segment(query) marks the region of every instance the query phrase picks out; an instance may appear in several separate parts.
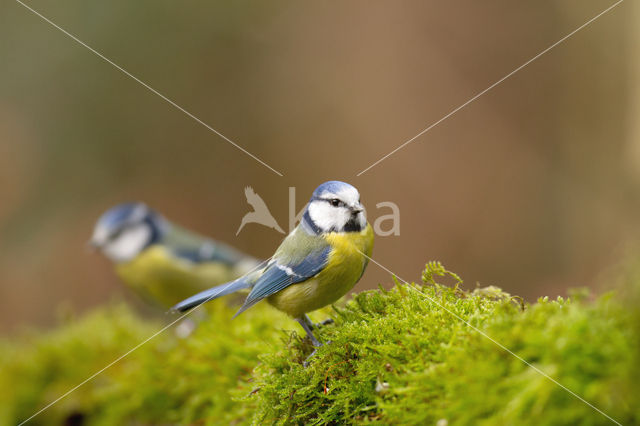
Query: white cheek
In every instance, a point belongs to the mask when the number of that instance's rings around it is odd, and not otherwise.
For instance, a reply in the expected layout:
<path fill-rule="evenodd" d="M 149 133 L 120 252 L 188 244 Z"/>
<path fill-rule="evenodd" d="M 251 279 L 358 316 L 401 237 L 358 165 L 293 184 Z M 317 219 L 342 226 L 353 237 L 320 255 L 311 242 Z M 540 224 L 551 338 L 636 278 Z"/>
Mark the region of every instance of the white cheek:
<path fill-rule="evenodd" d="M 337 208 L 330 206 L 330 204 L 326 202 L 312 202 L 309 206 L 309 214 L 314 223 L 321 229 L 324 231 L 328 231 L 332 229 L 342 229 L 349 219 L 350 215 L 349 211 L 345 208 Z"/>
<path fill-rule="evenodd" d="M 103 246 L 102 250 L 106 256 L 115 262 L 125 262 L 130 260 L 137 256 L 144 248 L 150 239 L 151 237 L 151 231 L 147 225 L 139 225 L 138 226 L 125 230 L 119 237 Z"/>

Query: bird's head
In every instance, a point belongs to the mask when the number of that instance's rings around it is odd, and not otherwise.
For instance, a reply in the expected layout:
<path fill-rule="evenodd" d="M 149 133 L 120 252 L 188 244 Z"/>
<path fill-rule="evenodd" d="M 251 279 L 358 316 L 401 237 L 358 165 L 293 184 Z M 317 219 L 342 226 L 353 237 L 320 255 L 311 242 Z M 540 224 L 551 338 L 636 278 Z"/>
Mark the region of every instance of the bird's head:
<path fill-rule="evenodd" d="M 98 249 L 110 259 L 115 262 L 126 262 L 133 259 L 142 251 L 159 240 L 168 225 L 164 218 L 141 202 L 132 202 L 118 205 L 106 211 L 97 221 L 89 244 Z"/>
<path fill-rule="evenodd" d="M 303 225 L 309 229 L 316 233 L 331 232 L 360 232 L 367 224 L 363 205 L 360 202 L 360 195 L 357 189 L 351 185 L 340 181 L 329 181 L 322 184 L 314 191 L 303 216 Z"/>

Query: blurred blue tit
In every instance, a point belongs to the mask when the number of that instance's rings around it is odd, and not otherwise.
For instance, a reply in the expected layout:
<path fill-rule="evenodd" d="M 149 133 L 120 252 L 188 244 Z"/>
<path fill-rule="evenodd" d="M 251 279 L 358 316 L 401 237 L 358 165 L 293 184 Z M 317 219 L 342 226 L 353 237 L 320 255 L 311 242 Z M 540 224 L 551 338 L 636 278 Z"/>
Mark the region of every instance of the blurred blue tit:
<path fill-rule="evenodd" d="M 119 204 L 105 212 L 99 219 L 94 229 L 90 244 L 99 250 L 114 263 L 117 274 L 125 283 L 141 295 L 144 299 L 149 300 L 162 307 L 167 308 L 194 293 L 239 277 L 259 265 L 256 260 L 226 245 L 198 235 L 171 222 L 141 202 Z"/>
<path fill-rule="evenodd" d="M 202 292 L 185 300 L 174 306 L 173 310 L 181 312 L 218 297 L 243 289 L 251 289 L 237 315 L 264 299 L 278 309 L 288 314 L 299 322 L 315 347 L 322 345 L 313 334 L 314 325 L 306 314 L 334 302 L 351 290 L 363 275 L 373 248 L 374 236 L 371 226 L 367 223 L 359 192 L 352 185 L 338 181 L 329 181 L 319 186 L 314 192 L 304 211 L 300 224 L 286 237 L 273 256 L 263 268 L 238 279 Z"/>

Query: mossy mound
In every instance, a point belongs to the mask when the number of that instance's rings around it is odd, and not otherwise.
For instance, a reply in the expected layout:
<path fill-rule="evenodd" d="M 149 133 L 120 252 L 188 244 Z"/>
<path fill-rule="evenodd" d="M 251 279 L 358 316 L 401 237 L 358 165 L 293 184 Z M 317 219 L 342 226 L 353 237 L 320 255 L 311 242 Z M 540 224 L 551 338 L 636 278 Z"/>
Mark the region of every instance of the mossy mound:
<path fill-rule="evenodd" d="M 282 328 L 292 328 L 291 320 L 274 312 L 266 305 L 246 313 L 244 320 L 230 320 L 235 310 L 220 301 L 209 303 L 206 321 L 200 322 L 193 333 L 186 338 L 178 338 L 174 326 L 152 338 L 94 378 L 34 418 L 32 424 L 189 424 L 201 419 L 210 419 L 212 423 L 227 422 L 251 417 L 231 398 L 230 391 L 242 381 L 250 379 L 251 372 L 257 363 L 259 354 L 276 350 L 284 334 Z M 162 322 L 145 320 L 137 316 L 124 303 L 94 311 L 79 319 L 68 319 L 50 333 L 29 333 L 17 340 L 0 342 L 2 369 L 0 373 L 0 425 L 17 424 L 157 333 L 165 326 Z M 176 319 L 172 316 L 166 323 Z"/>
<path fill-rule="evenodd" d="M 494 287 L 467 292 L 459 289 L 458 278 L 436 263 L 427 264 L 422 285 L 398 283 L 390 290 L 379 289 L 358 294 L 342 308 L 328 309 L 314 316 L 318 320 L 330 314 L 336 323 L 319 328 L 319 339 L 332 342 L 320 348 L 307 369 L 301 365 L 312 349 L 308 339 L 301 338 L 296 324 L 267 306 L 256 306 L 232 322 L 233 309 L 214 301 L 207 317 L 188 338 L 182 339 L 167 330 L 32 420 L 36 423 L 59 423 L 79 419 L 88 424 L 182 424 L 257 423 L 310 424 L 370 422 L 400 424 L 611 424 L 609 419 L 494 343 L 501 344 L 617 421 L 626 424 L 640 424 L 640 385 L 637 379 L 639 336 L 635 311 L 610 293 L 593 301 L 584 295 L 527 305 Z M 23 420 L 161 328 L 137 318 L 122 306 L 97 312 L 48 334 L 2 344 L 0 384 L 3 400 L 0 423 L 11 424 Z M 451 286 L 436 283 L 447 275 Z"/>

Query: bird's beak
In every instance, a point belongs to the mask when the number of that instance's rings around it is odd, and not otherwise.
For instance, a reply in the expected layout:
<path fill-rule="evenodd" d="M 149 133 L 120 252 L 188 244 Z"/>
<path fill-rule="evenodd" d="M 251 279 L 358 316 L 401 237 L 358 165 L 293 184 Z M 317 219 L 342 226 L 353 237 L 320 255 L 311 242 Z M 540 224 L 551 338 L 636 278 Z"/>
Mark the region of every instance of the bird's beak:
<path fill-rule="evenodd" d="M 95 240 L 94 239 L 90 239 L 85 245 L 85 247 L 86 251 L 92 253 L 97 251 L 101 246 L 101 244 Z"/>
<path fill-rule="evenodd" d="M 90 239 L 86 244 L 86 250 L 89 252 L 94 252 L 100 249 L 108 242 L 109 238 L 109 233 L 107 229 L 103 227 L 96 227 L 93 232 Z"/>
<path fill-rule="evenodd" d="M 353 215 L 356 215 L 364 211 L 364 206 L 363 208 L 362 204 L 358 203 L 350 208 L 351 211 Z"/>

